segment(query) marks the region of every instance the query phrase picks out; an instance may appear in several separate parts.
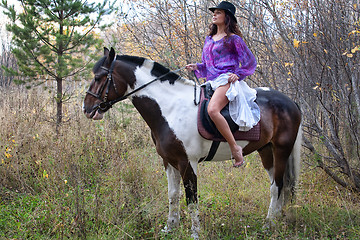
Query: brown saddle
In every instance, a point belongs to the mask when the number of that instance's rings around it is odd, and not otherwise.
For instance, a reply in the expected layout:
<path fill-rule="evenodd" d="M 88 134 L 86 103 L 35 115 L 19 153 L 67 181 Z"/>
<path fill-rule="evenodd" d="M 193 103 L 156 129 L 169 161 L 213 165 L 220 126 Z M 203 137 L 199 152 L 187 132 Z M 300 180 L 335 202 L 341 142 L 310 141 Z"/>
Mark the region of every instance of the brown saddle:
<path fill-rule="evenodd" d="M 225 142 L 226 141 L 217 129 L 215 125 L 210 118 L 207 111 L 207 107 L 210 100 L 214 92 L 209 84 L 205 84 L 201 86 L 200 100 L 198 110 L 198 115 L 197 119 L 198 131 L 202 137 L 208 140 Z M 258 141 L 260 138 L 260 123 L 256 124 L 251 130 L 245 132 L 241 131 L 238 131 L 239 127 L 231 118 L 229 112 L 229 104 L 222 109 L 221 113 L 225 118 L 228 123 L 233 134 L 235 139 L 237 140 Z"/>

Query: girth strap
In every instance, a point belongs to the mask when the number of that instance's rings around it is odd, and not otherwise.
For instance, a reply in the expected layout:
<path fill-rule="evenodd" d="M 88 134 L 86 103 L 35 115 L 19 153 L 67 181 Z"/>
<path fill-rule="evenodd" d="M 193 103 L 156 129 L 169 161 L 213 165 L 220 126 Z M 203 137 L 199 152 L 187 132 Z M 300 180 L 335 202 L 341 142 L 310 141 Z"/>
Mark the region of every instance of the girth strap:
<path fill-rule="evenodd" d="M 213 141 L 211 146 L 207 157 L 205 158 L 200 159 L 199 163 L 200 162 L 205 161 L 211 161 L 215 155 L 217 151 L 220 144 L 220 141 Z"/>

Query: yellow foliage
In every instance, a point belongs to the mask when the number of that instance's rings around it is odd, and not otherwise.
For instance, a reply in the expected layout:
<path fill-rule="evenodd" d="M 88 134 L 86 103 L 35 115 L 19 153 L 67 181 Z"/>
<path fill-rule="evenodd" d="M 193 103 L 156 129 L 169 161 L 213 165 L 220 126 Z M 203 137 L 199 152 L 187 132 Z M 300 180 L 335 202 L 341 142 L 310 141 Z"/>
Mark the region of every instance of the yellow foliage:
<path fill-rule="evenodd" d="M 48 178 L 49 176 L 46 170 L 44 170 L 43 173 L 43 178 Z"/>
<path fill-rule="evenodd" d="M 347 35 L 350 36 L 352 34 L 360 33 L 360 31 L 358 30 L 354 30 L 352 31 Z"/>
<path fill-rule="evenodd" d="M 300 41 L 299 41 L 295 39 L 294 38 L 293 43 L 295 48 L 298 48 L 299 47 Z"/>
<path fill-rule="evenodd" d="M 351 53 L 357 53 L 355 52 L 360 51 L 360 46 L 357 46 L 351 50 Z"/>

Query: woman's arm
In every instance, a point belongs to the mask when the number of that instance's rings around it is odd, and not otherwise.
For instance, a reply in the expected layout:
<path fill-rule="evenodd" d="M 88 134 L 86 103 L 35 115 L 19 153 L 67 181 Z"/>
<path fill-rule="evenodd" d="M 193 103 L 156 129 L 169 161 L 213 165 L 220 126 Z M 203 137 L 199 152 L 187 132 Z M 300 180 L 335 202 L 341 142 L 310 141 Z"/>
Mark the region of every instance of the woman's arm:
<path fill-rule="evenodd" d="M 237 37 L 235 38 L 234 39 L 234 44 L 239 57 L 239 61 L 241 64 L 238 69 L 236 69 L 235 73 L 238 77 L 239 75 L 239 80 L 243 80 L 246 76 L 252 75 L 255 71 L 257 64 L 256 58 L 255 57 L 242 39 L 241 37 Z"/>
<path fill-rule="evenodd" d="M 200 63 L 190 64 L 186 65 L 186 69 L 190 70 L 191 71 L 195 71 L 196 76 L 199 78 L 206 78 L 207 76 L 207 68 L 206 63 L 205 56 L 209 50 L 206 48 L 206 44 L 209 39 L 209 37 L 208 36 L 205 40 L 205 41 L 202 54 L 202 62 Z"/>

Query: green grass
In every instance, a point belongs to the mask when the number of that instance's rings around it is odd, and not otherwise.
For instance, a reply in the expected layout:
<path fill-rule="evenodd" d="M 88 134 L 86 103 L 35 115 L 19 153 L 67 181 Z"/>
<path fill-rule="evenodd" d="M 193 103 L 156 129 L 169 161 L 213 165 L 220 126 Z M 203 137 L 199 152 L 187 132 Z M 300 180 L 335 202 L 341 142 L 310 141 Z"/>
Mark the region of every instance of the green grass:
<path fill-rule="evenodd" d="M 55 112 L 54 107 L 47 98 L 35 90 L 27 91 L 6 91 L 0 107 L 0 152 L 0 239 L 190 239 L 191 223 L 184 197 L 181 198 L 181 224 L 177 230 L 167 235 L 160 231 L 166 225 L 168 207 L 166 175 L 162 163 L 153 146 L 147 126 L 129 102 L 118 103 L 106 116 L 102 121 L 91 121 L 86 119 L 81 112 L 81 98 L 67 105 L 64 116 L 66 121 L 62 127 L 60 136 L 56 137 L 52 116 Z M 199 165 L 199 205 L 201 224 L 201 239 L 356 239 L 360 233 L 360 217 L 359 196 L 336 185 L 331 179 L 318 169 L 303 168 L 296 203 L 287 209 L 284 218 L 276 222 L 276 229 L 263 229 L 269 203 L 269 191 L 270 183 L 257 154 L 253 154 L 245 158 L 249 165 L 241 169 L 233 169 L 231 162 L 203 163 Z"/>

